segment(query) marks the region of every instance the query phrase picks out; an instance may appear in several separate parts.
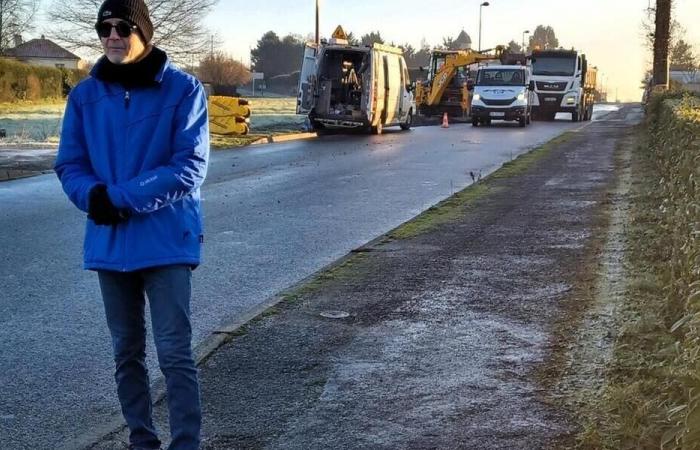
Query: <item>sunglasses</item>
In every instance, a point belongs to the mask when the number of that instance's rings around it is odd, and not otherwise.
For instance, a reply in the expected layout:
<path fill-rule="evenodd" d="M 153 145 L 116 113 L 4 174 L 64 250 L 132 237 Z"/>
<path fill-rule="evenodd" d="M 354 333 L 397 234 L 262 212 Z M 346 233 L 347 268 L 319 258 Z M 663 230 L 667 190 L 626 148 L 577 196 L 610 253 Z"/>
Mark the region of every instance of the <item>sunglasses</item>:
<path fill-rule="evenodd" d="M 137 29 L 137 26 L 136 26 L 124 21 L 121 21 L 116 24 L 114 24 L 107 22 L 103 22 L 95 24 L 95 28 L 99 36 L 103 38 L 108 38 L 111 34 L 113 28 L 116 29 L 118 36 L 122 38 L 126 38 L 130 36 L 133 31 Z"/>

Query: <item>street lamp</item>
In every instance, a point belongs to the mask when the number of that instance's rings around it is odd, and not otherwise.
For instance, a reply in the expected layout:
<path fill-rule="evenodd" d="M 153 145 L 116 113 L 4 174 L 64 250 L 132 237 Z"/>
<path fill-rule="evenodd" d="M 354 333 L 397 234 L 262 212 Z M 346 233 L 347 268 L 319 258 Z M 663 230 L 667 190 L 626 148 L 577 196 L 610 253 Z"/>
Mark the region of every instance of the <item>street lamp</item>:
<path fill-rule="evenodd" d="M 527 52 L 526 50 L 525 39 L 525 35 L 529 34 L 530 32 L 529 30 L 525 30 L 524 32 L 523 30 L 522 45 L 522 50 L 525 54 Z"/>
<path fill-rule="evenodd" d="M 315 25 L 315 37 L 316 45 L 320 47 L 320 39 L 319 12 L 319 6 L 320 0 L 316 0 L 316 4 Z"/>
<path fill-rule="evenodd" d="M 481 45 L 482 25 L 482 10 L 484 6 L 488 6 L 490 5 L 488 1 L 487 1 L 480 4 L 479 21 L 479 34 L 478 51 L 481 52 Z"/>

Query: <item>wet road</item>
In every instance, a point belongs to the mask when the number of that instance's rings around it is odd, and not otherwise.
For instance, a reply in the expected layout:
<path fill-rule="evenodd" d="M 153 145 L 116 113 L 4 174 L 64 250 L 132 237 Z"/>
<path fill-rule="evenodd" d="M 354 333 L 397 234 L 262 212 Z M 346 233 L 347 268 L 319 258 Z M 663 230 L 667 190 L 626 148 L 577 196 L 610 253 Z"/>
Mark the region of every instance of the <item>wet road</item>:
<path fill-rule="evenodd" d="M 586 125 L 562 121 L 535 124 L 524 129 L 509 124 L 476 128 L 461 124 L 446 129 L 427 127 L 405 132 L 389 130 L 382 136 L 339 136 L 225 152 L 213 152 L 209 176 L 203 190 L 206 232 L 203 265 L 195 272 L 193 311 L 195 344 L 276 293 L 325 266 L 351 250 L 393 228 L 473 182 L 470 173 L 484 176 L 518 155 L 570 129 Z M 6 449 L 58 448 L 112 417 L 118 407 L 113 385 L 111 350 L 95 275 L 81 270 L 81 251 L 84 217 L 67 202 L 55 177 L 48 175 L 0 184 L 0 246 L 3 250 L 0 274 L 2 297 L 0 304 L 0 387 L 0 441 Z M 159 374 L 151 357 L 151 372 Z"/>

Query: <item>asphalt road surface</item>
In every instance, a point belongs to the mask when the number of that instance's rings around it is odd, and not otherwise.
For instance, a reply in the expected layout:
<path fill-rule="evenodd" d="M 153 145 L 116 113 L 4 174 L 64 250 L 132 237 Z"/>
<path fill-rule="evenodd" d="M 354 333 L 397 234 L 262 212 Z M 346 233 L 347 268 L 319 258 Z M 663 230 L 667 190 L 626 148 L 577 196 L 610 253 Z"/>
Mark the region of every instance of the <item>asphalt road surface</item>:
<path fill-rule="evenodd" d="M 343 255 L 404 222 L 471 183 L 473 176 L 485 176 L 506 162 L 568 130 L 587 125 L 563 121 L 538 122 L 525 129 L 511 124 L 474 128 L 469 125 L 454 125 L 448 129 L 427 126 L 406 132 L 387 130 L 383 136 L 331 136 L 317 139 L 212 153 L 209 175 L 203 189 L 206 234 L 203 265 L 194 273 L 193 319 L 195 344 L 283 289 L 308 276 Z M 68 202 L 53 174 L 0 183 L 0 246 L 2 253 L 0 263 L 0 351 L 2 366 L 0 373 L 0 440 L 2 449 L 60 448 L 113 417 L 118 408 L 112 374 L 111 349 L 95 274 L 81 270 L 84 216 Z M 160 375 L 150 346 L 149 365 L 152 375 Z"/>

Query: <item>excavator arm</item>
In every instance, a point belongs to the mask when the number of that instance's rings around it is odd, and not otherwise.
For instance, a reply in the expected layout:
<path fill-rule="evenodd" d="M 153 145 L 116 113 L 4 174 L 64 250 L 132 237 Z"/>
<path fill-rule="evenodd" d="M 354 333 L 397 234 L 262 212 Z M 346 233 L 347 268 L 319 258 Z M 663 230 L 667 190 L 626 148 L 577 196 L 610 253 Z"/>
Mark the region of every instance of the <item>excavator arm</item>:
<path fill-rule="evenodd" d="M 499 59 L 503 56 L 504 48 L 500 46 L 495 49 L 493 53 L 478 52 L 470 50 L 465 50 L 446 55 L 445 62 L 443 66 L 435 73 L 430 83 L 430 87 L 425 99 L 426 105 L 438 105 L 447 87 L 455 75 L 459 67 L 467 66 L 482 61 L 495 59 Z"/>

